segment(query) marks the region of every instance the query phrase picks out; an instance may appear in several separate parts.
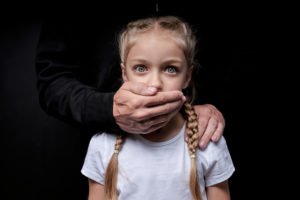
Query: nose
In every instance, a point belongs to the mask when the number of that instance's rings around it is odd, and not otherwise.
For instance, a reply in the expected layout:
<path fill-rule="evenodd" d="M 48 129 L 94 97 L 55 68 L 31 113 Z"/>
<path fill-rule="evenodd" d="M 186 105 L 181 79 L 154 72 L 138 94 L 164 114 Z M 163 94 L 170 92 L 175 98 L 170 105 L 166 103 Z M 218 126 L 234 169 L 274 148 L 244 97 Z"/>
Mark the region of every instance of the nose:
<path fill-rule="evenodd" d="M 158 91 L 162 91 L 162 88 L 163 86 L 161 74 L 157 71 L 155 72 L 153 72 L 150 78 L 149 83 L 150 86 L 156 87 Z"/>

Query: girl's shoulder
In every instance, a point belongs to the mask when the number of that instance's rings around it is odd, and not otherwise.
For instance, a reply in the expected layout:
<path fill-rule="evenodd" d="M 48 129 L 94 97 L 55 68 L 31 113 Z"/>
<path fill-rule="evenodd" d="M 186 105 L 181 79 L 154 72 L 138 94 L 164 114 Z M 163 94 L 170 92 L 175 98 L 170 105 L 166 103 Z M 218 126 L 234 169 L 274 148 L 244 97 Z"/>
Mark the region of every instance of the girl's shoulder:
<path fill-rule="evenodd" d="M 114 134 L 107 133 L 103 132 L 99 133 L 98 133 L 92 136 L 91 140 L 90 140 L 88 149 L 90 152 L 97 151 L 109 148 L 109 147 L 113 147 L 115 143 L 116 139 L 116 135 Z"/>
<path fill-rule="evenodd" d="M 203 175 L 205 178 L 205 185 L 207 186 L 211 186 L 224 181 L 228 179 L 233 173 L 235 170 L 235 168 L 224 137 L 221 137 L 219 141 L 215 143 L 214 142 L 210 142 L 206 149 L 203 151 L 197 151 L 197 161 L 199 169 L 203 169 Z"/>
<path fill-rule="evenodd" d="M 206 149 L 197 151 L 198 156 L 200 156 L 203 160 L 203 158 L 206 160 L 217 159 L 227 154 L 229 154 L 229 152 L 227 144 L 225 138 L 222 136 L 218 142 L 209 142 L 208 147 L 207 145 Z"/>

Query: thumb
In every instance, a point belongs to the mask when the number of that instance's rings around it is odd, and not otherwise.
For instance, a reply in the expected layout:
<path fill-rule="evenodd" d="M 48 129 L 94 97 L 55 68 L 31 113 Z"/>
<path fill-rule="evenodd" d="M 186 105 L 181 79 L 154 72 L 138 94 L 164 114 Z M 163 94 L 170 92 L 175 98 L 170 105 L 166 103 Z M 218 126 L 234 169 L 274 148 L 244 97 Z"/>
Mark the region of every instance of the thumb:
<path fill-rule="evenodd" d="M 156 94 L 157 90 L 157 88 L 152 86 L 148 86 L 147 84 L 139 82 L 135 82 L 127 81 L 122 85 L 123 89 L 127 90 L 135 94 L 139 95 L 150 96 Z"/>

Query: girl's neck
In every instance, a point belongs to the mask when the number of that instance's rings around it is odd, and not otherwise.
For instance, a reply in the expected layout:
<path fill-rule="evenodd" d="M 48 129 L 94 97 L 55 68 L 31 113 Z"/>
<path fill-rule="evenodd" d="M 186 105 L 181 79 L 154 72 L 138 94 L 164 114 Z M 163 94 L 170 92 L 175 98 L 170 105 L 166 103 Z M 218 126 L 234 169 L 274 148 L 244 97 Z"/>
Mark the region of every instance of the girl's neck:
<path fill-rule="evenodd" d="M 181 114 L 179 113 L 178 113 L 170 120 L 166 126 L 154 132 L 148 134 L 142 135 L 144 138 L 154 142 L 161 142 L 166 141 L 174 137 L 178 134 L 184 123 L 184 120 Z"/>

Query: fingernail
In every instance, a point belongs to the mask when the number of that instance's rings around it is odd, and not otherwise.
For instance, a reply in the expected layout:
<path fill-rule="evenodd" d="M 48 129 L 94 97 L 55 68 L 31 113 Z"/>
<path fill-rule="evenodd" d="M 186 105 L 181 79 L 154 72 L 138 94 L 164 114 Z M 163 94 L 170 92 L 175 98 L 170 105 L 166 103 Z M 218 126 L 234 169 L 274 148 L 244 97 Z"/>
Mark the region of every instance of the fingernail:
<path fill-rule="evenodd" d="M 213 136 L 212 139 L 214 142 L 217 141 L 218 137 L 217 136 Z"/>
<path fill-rule="evenodd" d="M 204 142 L 201 142 L 200 144 L 200 148 L 204 148 L 205 146 Z"/>
<path fill-rule="evenodd" d="M 186 101 L 186 97 L 184 96 L 182 96 L 182 100 L 185 102 Z"/>

